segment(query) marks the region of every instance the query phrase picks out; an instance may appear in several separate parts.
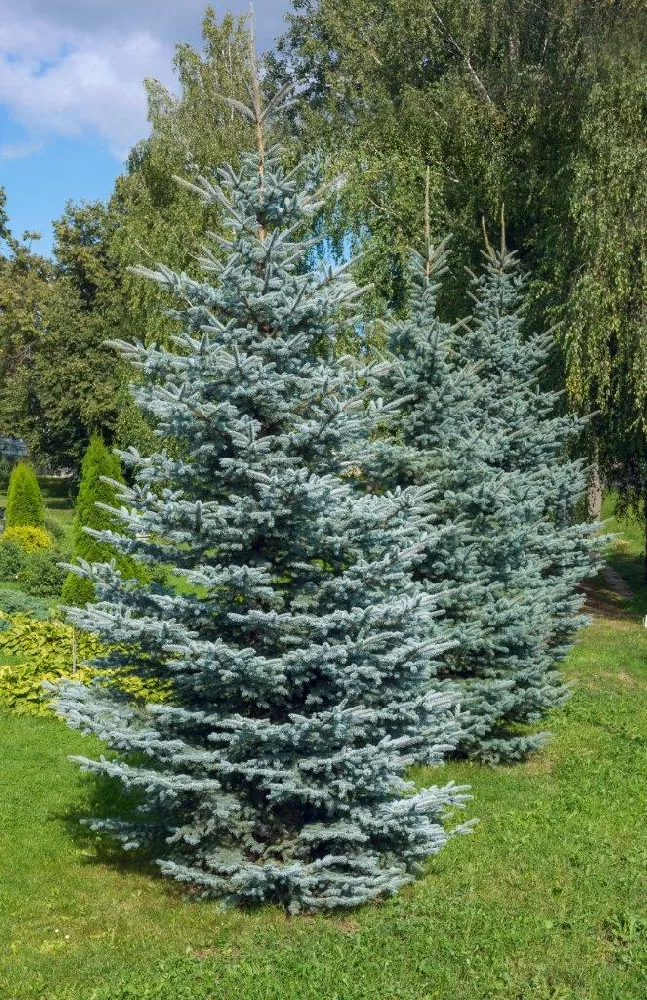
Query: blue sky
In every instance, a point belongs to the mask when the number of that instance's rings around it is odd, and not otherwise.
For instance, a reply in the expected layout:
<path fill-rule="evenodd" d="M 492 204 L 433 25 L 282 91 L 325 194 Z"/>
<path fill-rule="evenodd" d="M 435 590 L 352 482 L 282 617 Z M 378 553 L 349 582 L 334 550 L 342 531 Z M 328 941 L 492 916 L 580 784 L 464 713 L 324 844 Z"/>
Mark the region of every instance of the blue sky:
<path fill-rule="evenodd" d="M 48 254 L 51 249 L 51 221 L 61 214 L 68 200 L 107 198 L 129 148 L 147 133 L 142 78 L 153 75 L 173 89 L 172 58 L 175 44 L 183 40 L 199 46 L 201 17 L 207 0 L 53 0 L 2 0 L 3 13 L 0 25 L 0 186 L 5 187 L 11 230 L 19 236 L 25 230 L 35 230 L 44 234 L 34 248 Z M 283 17 L 290 0 L 257 0 L 254 7 L 259 48 L 268 47 L 283 28 Z M 247 0 L 231 0 L 227 4 L 213 3 L 220 16 L 228 9 L 240 14 L 249 11 Z"/>

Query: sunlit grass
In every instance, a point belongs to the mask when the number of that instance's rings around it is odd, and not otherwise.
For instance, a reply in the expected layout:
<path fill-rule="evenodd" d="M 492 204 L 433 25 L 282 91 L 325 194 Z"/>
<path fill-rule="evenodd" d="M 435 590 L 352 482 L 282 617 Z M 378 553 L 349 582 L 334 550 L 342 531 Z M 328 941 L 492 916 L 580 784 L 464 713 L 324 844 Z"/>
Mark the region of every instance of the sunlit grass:
<path fill-rule="evenodd" d="M 647 867 L 647 836 L 645 832 L 645 777 L 647 773 L 647 632 L 642 625 L 647 596 L 637 572 L 635 602 L 617 602 L 584 633 L 564 668 L 575 690 L 567 707 L 551 717 L 552 744 L 524 765 L 494 769 L 462 764 L 420 774 L 429 783 L 453 779 L 471 784 L 475 798 L 467 812 L 481 819 L 473 836 L 456 838 L 430 865 L 427 876 L 392 900 L 347 914 L 290 919 L 271 907 L 250 913 L 222 912 L 215 904 L 190 902 L 151 870 L 102 855 L 76 821 L 87 809 L 90 787 L 67 760 L 68 753 L 97 753 L 99 745 L 69 731 L 59 721 L 0 717 L 0 996 L 9 1000 L 347 1000 L 643 1000 L 647 995 L 647 907 L 641 882 Z M 637 559 L 641 544 L 629 534 L 627 558 Z"/>

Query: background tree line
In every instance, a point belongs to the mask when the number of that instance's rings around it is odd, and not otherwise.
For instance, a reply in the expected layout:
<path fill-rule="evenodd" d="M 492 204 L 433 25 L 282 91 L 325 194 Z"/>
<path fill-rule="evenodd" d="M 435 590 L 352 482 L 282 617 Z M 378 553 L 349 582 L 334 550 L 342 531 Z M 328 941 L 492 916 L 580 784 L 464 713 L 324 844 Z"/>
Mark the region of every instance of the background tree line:
<path fill-rule="evenodd" d="M 404 263 L 409 247 L 423 249 L 424 180 L 428 171 L 431 235 L 437 242 L 449 233 L 452 273 L 440 310 L 468 309 L 465 268 L 477 265 L 482 249 L 481 219 L 491 231 L 504 202 L 509 243 L 532 273 L 530 322 L 555 324 L 557 348 L 545 378 L 565 392 L 565 404 L 579 412 L 597 412 L 582 450 L 644 515 L 647 492 L 647 348 L 645 287 L 647 188 L 644 177 L 646 100 L 645 3 L 638 0 L 294 0 L 287 33 L 266 58 L 265 85 L 270 92 L 289 79 L 300 81 L 289 130 L 283 138 L 292 156 L 316 148 L 321 177 L 345 175 L 345 184 L 316 227 L 327 252 L 343 258 L 350 245 L 364 249 L 358 279 L 372 282 L 366 303 L 373 317 L 402 306 L 408 294 Z M 107 204 L 70 204 L 55 225 L 54 260 L 43 259 L 11 234 L 4 204 L 0 218 L 6 249 L 0 261 L 0 433 L 23 435 L 39 461 L 51 467 L 76 469 L 92 432 L 123 444 L 141 442 L 148 432 L 130 403 L 126 387 L 133 374 L 102 345 L 109 336 L 163 340 L 167 332 L 157 315 L 164 293 L 135 280 L 126 268 L 161 260 L 192 275 L 202 233 L 219 228 L 217 210 L 200 206 L 172 177 L 195 177 L 252 146 L 251 131 L 223 101 L 204 99 L 217 91 L 245 100 L 250 66 L 244 21 L 206 9 L 201 52 L 181 43 L 175 56 L 178 98 L 154 81 L 146 81 L 151 136 L 134 148 Z"/>

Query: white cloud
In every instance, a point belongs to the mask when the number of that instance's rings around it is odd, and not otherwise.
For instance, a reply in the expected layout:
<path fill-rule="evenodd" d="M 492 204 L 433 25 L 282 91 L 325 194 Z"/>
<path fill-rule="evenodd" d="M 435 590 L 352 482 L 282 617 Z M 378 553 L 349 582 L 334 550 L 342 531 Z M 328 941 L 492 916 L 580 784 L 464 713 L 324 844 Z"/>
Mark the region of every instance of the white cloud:
<path fill-rule="evenodd" d="M 0 157 L 9 158 L 28 155 L 53 136 L 98 136 L 119 160 L 147 131 L 145 97 L 141 81 L 149 75 L 173 86 L 172 60 L 175 43 L 182 40 L 198 44 L 204 2 L 167 0 L 115 0 L 111 3 L 82 0 L 4 0 L 7 10 L 0 25 L 0 99 L 11 119 L 23 128 L 25 138 L 0 145 Z M 281 16 L 289 0 L 259 0 L 256 16 L 259 41 L 266 45 L 281 28 Z M 236 0 L 227 6 L 242 13 L 249 10 L 244 0 Z"/>
<path fill-rule="evenodd" d="M 8 160 L 21 159 L 31 155 L 39 151 L 43 147 L 44 143 L 43 139 L 37 138 L 27 139 L 14 142 L 6 142 L 0 145 L 0 159 Z"/>

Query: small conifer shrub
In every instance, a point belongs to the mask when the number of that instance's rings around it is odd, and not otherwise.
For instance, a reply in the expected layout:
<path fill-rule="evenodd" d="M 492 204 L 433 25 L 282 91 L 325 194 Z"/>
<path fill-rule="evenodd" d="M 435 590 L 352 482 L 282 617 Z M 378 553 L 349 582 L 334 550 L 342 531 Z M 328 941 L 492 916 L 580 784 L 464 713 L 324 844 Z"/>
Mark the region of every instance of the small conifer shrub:
<path fill-rule="evenodd" d="M 44 502 L 33 467 L 25 461 L 19 461 L 12 470 L 9 481 L 5 514 L 5 528 L 23 525 L 44 528 Z"/>
<path fill-rule="evenodd" d="M 92 436 L 82 461 L 79 491 L 76 499 L 73 532 L 74 556 L 89 562 L 109 562 L 112 558 L 123 573 L 131 572 L 131 562 L 95 534 L 114 527 L 114 520 L 106 508 L 115 505 L 117 497 L 117 484 L 123 483 L 120 461 L 116 454 L 111 452 L 100 437 Z M 61 597 L 63 605 L 82 606 L 95 599 L 95 589 L 91 580 L 78 574 L 75 569 L 71 569 L 64 582 Z"/>

